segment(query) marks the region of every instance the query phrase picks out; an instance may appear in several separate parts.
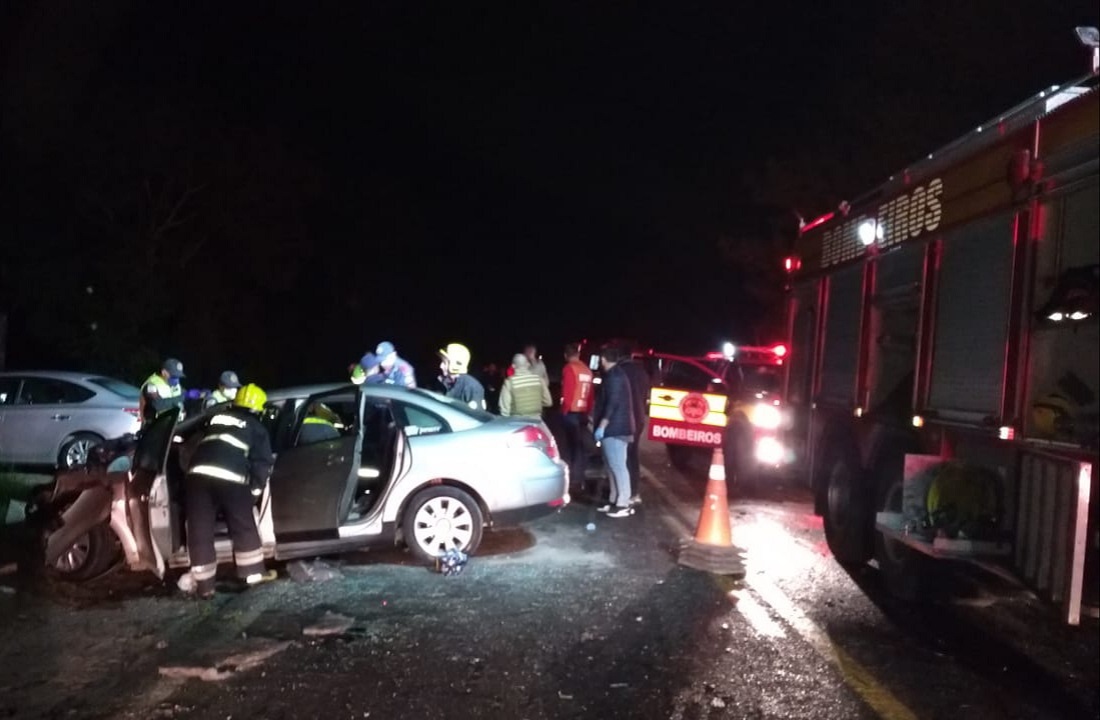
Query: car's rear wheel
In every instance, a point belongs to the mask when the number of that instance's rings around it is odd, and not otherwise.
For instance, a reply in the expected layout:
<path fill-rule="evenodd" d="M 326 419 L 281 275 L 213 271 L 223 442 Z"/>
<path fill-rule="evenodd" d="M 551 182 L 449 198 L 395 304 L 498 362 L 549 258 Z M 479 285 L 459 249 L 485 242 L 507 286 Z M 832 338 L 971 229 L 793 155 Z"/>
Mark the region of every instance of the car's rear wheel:
<path fill-rule="evenodd" d="M 484 518 L 478 503 L 467 493 L 455 487 L 440 485 L 423 489 L 413 497 L 405 511 L 402 523 L 402 531 L 405 543 L 419 559 L 429 563 L 453 548 L 471 555 L 480 544 L 483 532 Z"/>
<path fill-rule="evenodd" d="M 104 442 L 103 438 L 93 433 L 81 432 L 73 435 L 62 444 L 58 456 L 58 467 L 67 470 L 86 465 L 89 459 L 92 449 Z"/>
<path fill-rule="evenodd" d="M 90 580 L 104 573 L 116 563 L 120 556 L 120 548 L 116 538 L 107 523 L 99 523 L 77 538 L 47 569 L 50 577 L 71 582 L 80 582 Z"/>

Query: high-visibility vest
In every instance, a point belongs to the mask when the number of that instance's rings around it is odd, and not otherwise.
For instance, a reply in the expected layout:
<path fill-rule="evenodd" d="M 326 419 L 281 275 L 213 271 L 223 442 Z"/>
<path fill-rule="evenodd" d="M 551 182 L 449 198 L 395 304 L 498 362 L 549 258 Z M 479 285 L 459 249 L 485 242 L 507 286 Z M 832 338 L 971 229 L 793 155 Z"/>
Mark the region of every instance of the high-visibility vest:
<path fill-rule="evenodd" d="M 141 388 L 142 393 L 141 398 L 142 413 L 143 421 L 149 422 L 162 412 L 173 407 L 182 407 L 182 387 L 178 384 L 174 386 L 170 384 L 158 373 L 154 373 L 144 382 Z M 150 400 L 149 395 L 155 397 L 155 401 Z"/>

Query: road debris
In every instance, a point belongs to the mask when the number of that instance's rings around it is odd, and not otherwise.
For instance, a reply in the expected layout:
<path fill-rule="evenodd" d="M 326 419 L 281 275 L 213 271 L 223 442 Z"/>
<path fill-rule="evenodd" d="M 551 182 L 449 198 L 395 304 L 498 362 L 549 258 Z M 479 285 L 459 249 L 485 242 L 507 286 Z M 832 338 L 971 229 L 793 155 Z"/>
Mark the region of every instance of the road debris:
<path fill-rule="evenodd" d="M 298 560 L 288 563 L 287 572 L 295 582 L 322 582 L 342 578 L 342 574 L 336 567 L 323 560 L 317 559 L 312 561 Z"/>
<path fill-rule="evenodd" d="M 286 649 L 291 643 L 268 641 L 257 643 L 257 647 L 249 651 L 233 654 L 214 664 L 207 666 L 162 666 L 157 670 L 160 676 L 176 679 L 184 679 L 195 678 L 206 681 L 222 681 L 238 673 L 247 671 L 259 666 L 268 659 Z"/>
<path fill-rule="evenodd" d="M 354 623 L 354 618 L 349 617 L 329 611 L 326 611 L 316 622 L 303 628 L 302 633 L 307 636 L 318 637 L 324 636 L 341 635 L 347 632 Z"/>

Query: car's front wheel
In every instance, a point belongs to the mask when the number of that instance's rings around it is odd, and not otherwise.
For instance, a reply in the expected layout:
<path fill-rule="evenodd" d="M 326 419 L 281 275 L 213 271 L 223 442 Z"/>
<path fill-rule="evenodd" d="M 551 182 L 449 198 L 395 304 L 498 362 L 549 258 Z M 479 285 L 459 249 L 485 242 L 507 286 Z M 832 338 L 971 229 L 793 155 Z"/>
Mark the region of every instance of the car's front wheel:
<path fill-rule="evenodd" d="M 104 442 L 103 438 L 92 433 L 82 432 L 73 435 L 64 442 L 59 450 L 58 461 L 58 468 L 68 470 L 88 464 L 92 449 Z"/>
<path fill-rule="evenodd" d="M 93 579 L 104 573 L 118 561 L 121 555 L 121 549 L 114 534 L 106 522 L 96 525 L 78 537 L 74 541 L 47 569 L 49 574 L 54 578 L 71 582 L 80 582 Z"/>
<path fill-rule="evenodd" d="M 471 555 L 476 550 L 482 540 L 484 518 L 478 503 L 467 493 L 457 488 L 440 485 L 423 489 L 413 497 L 405 511 L 402 523 L 403 537 L 410 550 L 422 561 L 431 562 L 453 548 Z"/>

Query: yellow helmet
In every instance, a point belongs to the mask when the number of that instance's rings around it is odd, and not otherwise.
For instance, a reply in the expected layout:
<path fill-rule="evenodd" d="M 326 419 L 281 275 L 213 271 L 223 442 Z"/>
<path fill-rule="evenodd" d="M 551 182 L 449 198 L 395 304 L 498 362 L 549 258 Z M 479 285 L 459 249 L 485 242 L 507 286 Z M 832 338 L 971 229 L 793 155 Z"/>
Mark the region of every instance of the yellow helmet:
<path fill-rule="evenodd" d="M 440 356 L 446 361 L 449 374 L 464 374 L 468 372 L 468 368 L 471 357 L 469 349 L 464 345 L 457 343 L 450 343 L 445 348 L 438 351 Z"/>
<path fill-rule="evenodd" d="M 926 506 L 929 522 L 932 527 L 945 530 L 950 538 L 961 532 L 972 538 L 990 530 L 996 524 L 999 505 L 998 476 L 984 468 L 955 461 L 948 461 L 938 466 L 926 494 Z"/>
<path fill-rule="evenodd" d="M 259 386 L 250 383 L 244 386 L 239 389 L 234 400 L 234 405 L 258 413 L 262 412 L 266 403 L 267 395 Z"/>
<path fill-rule="evenodd" d="M 1057 393 L 1051 393 L 1033 402 L 1031 409 L 1032 431 L 1036 436 L 1049 439 L 1072 434 L 1074 410 L 1068 399 Z"/>

